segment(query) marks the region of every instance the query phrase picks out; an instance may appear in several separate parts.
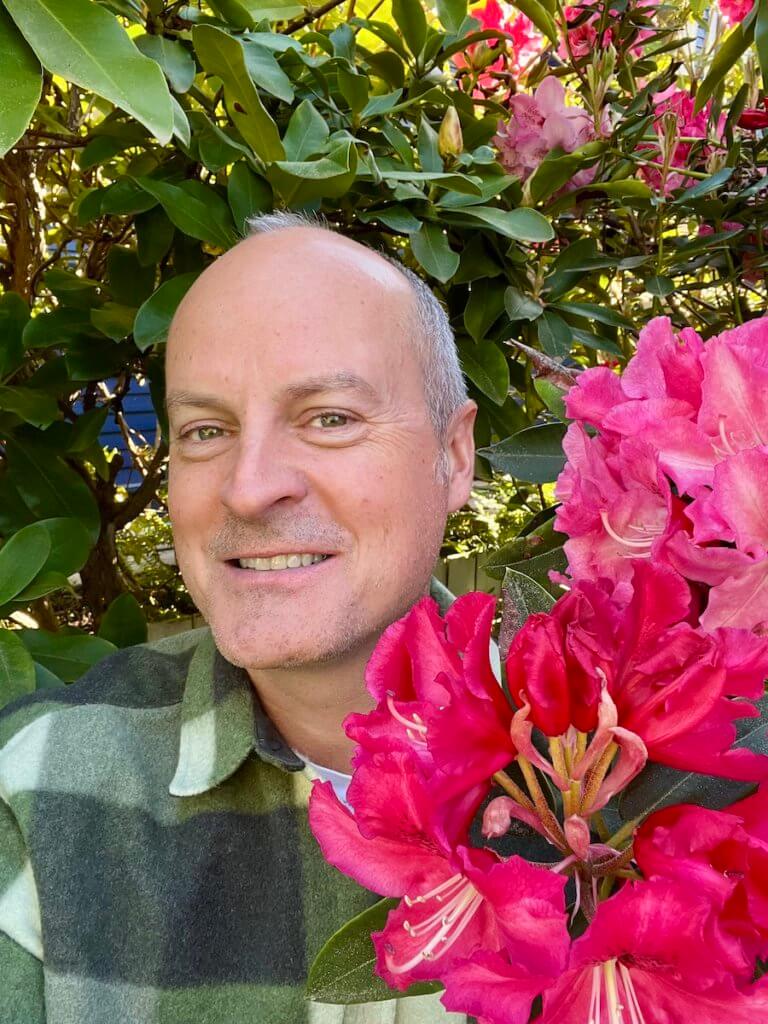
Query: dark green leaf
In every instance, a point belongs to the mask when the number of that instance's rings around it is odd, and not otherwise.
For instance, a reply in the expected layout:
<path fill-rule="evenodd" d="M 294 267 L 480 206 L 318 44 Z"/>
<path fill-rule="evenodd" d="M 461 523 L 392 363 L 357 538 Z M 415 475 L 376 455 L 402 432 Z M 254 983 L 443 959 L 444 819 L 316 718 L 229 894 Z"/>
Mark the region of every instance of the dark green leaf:
<path fill-rule="evenodd" d="M 573 315 L 590 319 L 610 326 L 621 327 L 631 330 L 635 329 L 631 321 L 615 311 L 607 307 L 585 302 L 560 302 L 553 304 L 556 309 Z"/>
<path fill-rule="evenodd" d="M 438 135 L 423 113 L 419 123 L 417 142 L 417 147 L 419 155 L 419 159 L 422 170 L 431 174 L 443 172 L 443 161 L 438 149 Z"/>
<path fill-rule="evenodd" d="M 272 191 L 267 181 L 252 172 L 242 160 L 231 169 L 227 184 L 228 199 L 238 233 L 245 234 L 247 229 L 246 220 L 251 216 L 271 210 L 273 200 Z"/>
<path fill-rule="evenodd" d="M 644 284 L 645 290 L 656 297 L 663 298 L 673 293 L 676 287 L 674 282 L 671 278 L 664 276 L 652 276 L 644 279 Z"/>
<path fill-rule="evenodd" d="M 532 578 L 516 570 L 507 568 L 504 573 L 502 588 L 503 600 L 502 621 L 500 630 L 507 644 L 522 627 L 530 615 L 550 611 L 555 599 Z"/>
<path fill-rule="evenodd" d="M 147 622 L 141 607 L 133 594 L 125 593 L 114 599 L 105 613 L 98 631 L 98 636 L 119 648 L 144 643 L 147 639 Z"/>
<path fill-rule="evenodd" d="M 673 201 L 674 205 L 681 205 L 689 202 L 718 190 L 721 186 L 730 179 L 734 172 L 735 168 L 731 167 L 725 167 L 715 173 L 706 179 L 698 181 Z"/>
<path fill-rule="evenodd" d="M 0 94 L 0 158 L 23 136 L 33 115 L 41 94 L 42 74 L 40 65 L 33 51 L 4 10 L 0 6 L 0 65 L 3 75 L 3 82 Z"/>
<path fill-rule="evenodd" d="M 133 38 L 137 48 L 146 56 L 157 62 L 162 69 L 172 89 L 178 93 L 184 93 L 188 91 L 194 80 L 196 72 L 195 62 L 188 50 L 180 41 L 157 35 L 144 35 Z"/>
<path fill-rule="evenodd" d="M 380 222 L 400 233 L 409 234 L 419 230 L 422 222 L 411 213 L 404 205 L 393 205 L 380 210 L 370 210 L 358 215 L 359 219 L 364 223 L 376 221 Z"/>
<path fill-rule="evenodd" d="M 8 291 L 0 295 L 0 380 L 4 379 L 17 369 L 24 357 L 23 333 L 30 316 L 28 305 L 17 292 Z"/>
<path fill-rule="evenodd" d="M 571 329 L 567 323 L 555 313 L 550 310 L 545 310 L 536 322 L 536 326 L 540 343 L 544 352 L 556 358 L 564 358 L 570 353 L 573 337 Z"/>
<path fill-rule="evenodd" d="M 137 254 L 139 262 L 143 267 L 151 267 L 157 264 L 167 253 L 173 240 L 174 226 L 161 206 L 156 206 L 151 209 L 136 216 L 134 223 L 137 239 Z"/>
<path fill-rule="evenodd" d="M 150 178 L 139 178 L 137 183 L 161 203 L 169 218 L 178 229 L 195 238 L 223 248 L 229 248 L 236 240 L 232 219 L 227 203 L 213 188 L 198 181 L 186 181 L 178 185 Z"/>
<path fill-rule="evenodd" d="M 439 281 L 446 282 L 455 274 L 459 264 L 459 255 L 451 250 L 447 237 L 437 224 L 424 222 L 419 230 L 410 236 L 410 243 L 413 254 L 419 263 L 428 273 Z"/>
<path fill-rule="evenodd" d="M 494 343 L 487 341 L 477 344 L 471 342 L 460 340 L 457 346 L 463 371 L 475 385 L 498 405 L 503 405 L 509 391 L 509 367 L 505 356 Z"/>
<path fill-rule="evenodd" d="M 419 0 L 392 0 L 392 12 L 394 19 L 414 57 L 418 56 L 422 49 L 426 38 L 427 22 L 424 10 Z"/>
<path fill-rule="evenodd" d="M 566 421 L 567 417 L 563 396 L 568 392 L 546 377 L 535 377 L 533 381 L 534 389 L 544 403 L 547 409 L 562 421 Z"/>
<path fill-rule="evenodd" d="M 32 388 L 18 387 L 0 387 L 0 410 L 12 412 L 26 422 L 41 428 L 47 427 L 55 420 L 61 417 L 56 401 L 53 397 L 41 391 Z"/>
<path fill-rule="evenodd" d="M 151 345 L 165 341 L 174 314 L 182 299 L 198 275 L 197 273 L 186 273 L 170 279 L 162 284 L 137 312 L 134 327 L 134 342 L 141 351 L 146 351 Z"/>
<path fill-rule="evenodd" d="M 512 321 L 527 320 L 532 321 L 541 316 L 544 308 L 541 303 L 537 300 L 527 296 L 518 289 L 510 286 L 505 290 L 504 301 L 507 314 Z"/>
<path fill-rule="evenodd" d="M 492 279 L 483 278 L 473 283 L 465 309 L 463 318 L 465 327 L 476 343 L 481 341 L 486 335 L 489 330 L 504 311 L 504 287 L 502 282 Z"/>
<path fill-rule="evenodd" d="M 372 932 L 383 930 L 388 913 L 398 904 L 398 900 L 388 899 L 379 902 L 350 921 L 332 936 L 321 949 L 310 969 L 306 986 L 306 997 L 315 1002 L 345 1005 L 395 999 L 395 993 L 374 973 L 375 953 L 370 937 Z M 438 982 L 414 984 L 404 992 L 397 992 L 397 998 L 420 995 L 440 991 L 442 987 Z"/>
<path fill-rule="evenodd" d="M 349 106 L 353 114 L 359 114 L 367 104 L 369 96 L 370 82 L 366 75 L 351 71 L 346 67 L 340 66 L 337 73 L 340 92 Z"/>
<path fill-rule="evenodd" d="M 294 98 L 294 91 L 289 78 L 283 70 L 272 52 L 252 41 L 244 41 L 245 65 L 252 80 L 264 91 L 288 103 L 292 103 Z"/>
<path fill-rule="evenodd" d="M 552 227 L 548 220 L 537 211 L 525 208 L 507 211 L 493 207 L 479 206 L 472 206 L 454 213 L 470 220 L 477 221 L 508 238 L 521 241 L 542 242 L 551 240 L 554 236 Z"/>
<path fill-rule="evenodd" d="M 5 0 L 8 11 L 44 66 L 52 72 L 107 99 L 132 115 L 164 144 L 170 141 L 173 125 L 171 98 L 162 72 L 156 63 L 140 53 L 117 19 L 102 7 L 88 0 Z"/>
<path fill-rule="evenodd" d="M 298 207 L 319 198 L 338 198 L 345 195 L 355 180 L 357 169 L 357 151 L 351 141 L 343 141 L 329 151 L 328 155 L 313 161 L 277 161 L 270 166 L 267 173 L 270 181 L 288 205 Z"/>
<path fill-rule="evenodd" d="M 116 651 L 116 646 L 103 639 L 89 635 L 79 634 L 50 633 L 43 630 L 24 629 L 19 632 L 22 642 L 34 659 L 64 682 L 74 682 L 93 665 Z"/>
<path fill-rule="evenodd" d="M 35 690 L 35 669 L 33 660 L 16 632 L 0 628 L 0 708 L 10 702 Z"/>
<path fill-rule="evenodd" d="M 437 0 L 436 8 L 439 20 L 449 33 L 454 34 L 458 34 L 465 19 L 467 14 L 467 0 Z"/>
<path fill-rule="evenodd" d="M 305 99 L 296 108 L 292 114 L 283 139 L 286 158 L 290 161 L 303 161 L 323 151 L 329 134 L 329 129 L 325 120 L 317 111 L 309 99 Z"/>
<path fill-rule="evenodd" d="M 50 551 L 43 566 L 44 572 L 56 572 L 68 576 L 80 570 L 87 560 L 91 547 L 91 536 L 85 526 L 76 519 L 60 517 L 41 520 L 38 525 L 47 531 L 50 541 Z"/>
<path fill-rule="evenodd" d="M 526 428 L 504 440 L 487 448 L 482 448 L 478 451 L 498 472 L 507 473 L 516 478 L 536 483 L 548 483 L 555 480 L 564 466 L 565 460 L 562 445 L 565 429 L 562 424 L 542 424 Z"/>
<path fill-rule="evenodd" d="M 64 589 L 72 591 L 73 589 L 67 578 L 64 574 L 54 571 L 42 571 L 26 588 L 14 597 L 14 602 L 32 602 L 51 593 Z"/>
<path fill-rule="evenodd" d="M 105 335 L 113 340 L 118 341 L 128 336 L 131 332 L 136 311 L 134 307 L 129 307 L 116 303 L 108 302 L 103 306 L 91 311 L 91 321 L 95 327 Z"/>
<path fill-rule="evenodd" d="M 45 564 L 51 549 L 51 539 L 46 529 L 37 522 L 21 529 L 10 537 L 0 549 L 0 607 L 16 597 L 35 577 Z"/>

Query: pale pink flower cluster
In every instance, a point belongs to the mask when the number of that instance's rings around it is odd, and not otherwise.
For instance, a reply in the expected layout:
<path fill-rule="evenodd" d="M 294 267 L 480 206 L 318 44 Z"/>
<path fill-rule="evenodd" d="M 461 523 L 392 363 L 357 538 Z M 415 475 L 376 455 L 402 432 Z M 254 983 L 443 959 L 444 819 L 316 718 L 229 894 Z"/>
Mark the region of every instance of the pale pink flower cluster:
<path fill-rule="evenodd" d="M 524 182 L 550 152 L 557 148 L 569 153 L 597 137 L 592 119 L 584 107 L 567 104 L 565 88 L 558 78 L 550 76 L 544 79 L 532 95 L 519 93 L 511 98 L 509 104 L 511 117 L 507 123 L 501 122 L 494 141 L 500 152 L 501 162 L 508 171 Z"/>
<path fill-rule="evenodd" d="M 709 631 L 736 624 L 763 634 L 768 627 L 768 318 L 757 319 L 704 342 L 693 329 L 674 330 L 668 318 L 656 318 L 640 334 L 637 351 L 620 377 L 604 366 L 585 371 L 565 400 L 571 420 L 564 445 L 569 460 L 555 488 L 561 503 L 555 526 L 570 536 L 565 546 L 571 578 L 609 580 L 618 599 L 631 597 L 632 562 L 640 558 L 667 565 L 691 583 L 701 624 Z"/>

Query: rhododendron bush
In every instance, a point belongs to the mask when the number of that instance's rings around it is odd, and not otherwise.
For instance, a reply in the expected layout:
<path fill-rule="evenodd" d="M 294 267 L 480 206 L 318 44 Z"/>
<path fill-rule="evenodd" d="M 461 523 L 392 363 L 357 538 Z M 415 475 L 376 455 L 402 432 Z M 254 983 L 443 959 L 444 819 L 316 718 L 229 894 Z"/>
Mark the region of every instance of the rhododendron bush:
<path fill-rule="evenodd" d="M 502 598 L 471 592 L 442 607 L 426 597 L 384 633 L 365 672 L 374 710 L 349 716 L 344 727 L 355 745 L 353 778 L 343 802 L 330 783 L 315 783 L 309 820 L 328 862 L 384 899 L 332 938 L 315 963 L 309 985 L 314 998 L 339 1003 L 440 991 L 444 1006 L 486 1024 L 717 1024 L 768 1021 L 768 699 L 768 319 L 764 314 L 765 95 L 751 40 L 767 38 L 768 10 L 761 2 L 684 10 L 651 0 L 503 7 L 494 0 L 474 10 L 488 37 L 456 54 L 457 79 L 463 91 L 499 115 L 491 145 L 525 202 L 551 215 L 558 237 L 510 274 L 474 276 L 477 308 L 466 318 L 484 344 L 491 336 L 512 353 L 506 406 L 525 413 L 516 432 L 480 450 L 492 467 L 539 486 L 540 508 L 517 539 L 491 555 L 485 568 L 503 580 Z"/>

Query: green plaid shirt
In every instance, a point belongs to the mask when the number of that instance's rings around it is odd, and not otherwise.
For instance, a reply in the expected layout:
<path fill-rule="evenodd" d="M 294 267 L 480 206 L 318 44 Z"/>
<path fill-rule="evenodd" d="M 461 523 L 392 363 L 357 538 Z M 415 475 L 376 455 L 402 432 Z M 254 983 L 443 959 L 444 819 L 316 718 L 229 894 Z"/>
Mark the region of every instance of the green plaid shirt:
<path fill-rule="evenodd" d="M 350 917 L 372 903 L 374 897 L 325 863 L 307 824 L 306 806 L 311 784 L 310 770 L 285 744 L 260 707 L 247 673 L 230 665 L 216 649 L 208 629 L 116 652 L 72 686 L 44 690 L 17 700 L 0 713 L 0 1024 L 445 1024 L 466 1019 L 446 1012 L 434 996 L 347 1007 L 307 1003 L 303 990 L 308 968 L 323 942 Z"/>

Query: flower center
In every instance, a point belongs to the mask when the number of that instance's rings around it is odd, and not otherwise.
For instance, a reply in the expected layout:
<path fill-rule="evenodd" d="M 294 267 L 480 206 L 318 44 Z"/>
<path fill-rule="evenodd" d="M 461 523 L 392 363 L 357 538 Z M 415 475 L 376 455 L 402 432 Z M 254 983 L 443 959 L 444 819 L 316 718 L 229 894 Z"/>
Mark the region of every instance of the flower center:
<path fill-rule="evenodd" d="M 388 950 L 386 957 L 387 966 L 392 974 L 406 973 L 425 960 L 434 960 L 445 954 L 460 937 L 483 902 L 483 898 L 463 874 L 457 873 L 430 891 L 414 898 L 405 897 L 404 902 L 409 906 L 433 901 L 438 905 L 434 913 L 413 925 L 407 920 L 403 922 L 403 927 L 413 939 L 422 939 L 423 943 L 414 956 L 402 964 L 395 964 Z"/>
<path fill-rule="evenodd" d="M 396 707 L 394 701 L 394 695 L 390 692 L 388 692 L 386 701 L 387 707 L 395 720 L 404 726 L 409 740 L 415 743 L 426 744 L 426 738 L 427 727 L 419 715 L 414 712 L 411 718 L 405 717 Z"/>
<path fill-rule="evenodd" d="M 592 967 L 592 985 L 588 1017 L 585 1024 L 649 1024 L 640 1006 L 630 973 L 627 967 L 614 959 Z"/>
<path fill-rule="evenodd" d="M 633 536 L 622 535 L 613 528 L 608 517 L 607 510 L 601 508 L 600 517 L 604 527 L 609 536 L 622 545 L 630 549 L 629 553 L 624 553 L 621 557 L 630 558 L 650 558 L 652 545 L 664 531 L 664 525 L 638 524 L 629 524 L 627 530 L 632 531 Z"/>

